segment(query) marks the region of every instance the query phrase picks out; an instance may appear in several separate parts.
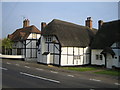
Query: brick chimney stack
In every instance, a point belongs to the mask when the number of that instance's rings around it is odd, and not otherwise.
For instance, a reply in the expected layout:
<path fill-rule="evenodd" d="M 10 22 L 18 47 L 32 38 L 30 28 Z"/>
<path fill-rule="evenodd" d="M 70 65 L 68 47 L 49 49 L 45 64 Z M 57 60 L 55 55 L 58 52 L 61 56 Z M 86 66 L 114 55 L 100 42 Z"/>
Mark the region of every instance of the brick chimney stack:
<path fill-rule="evenodd" d="M 43 22 L 41 24 L 41 31 L 45 28 L 46 24 L 47 23 Z"/>
<path fill-rule="evenodd" d="M 30 21 L 27 19 L 26 18 L 23 22 L 23 28 L 29 26 Z"/>
<path fill-rule="evenodd" d="M 99 20 L 98 23 L 98 29 L 100 29 L 104 22 L 101 20 Z"/>
<path fill-rule="evenodd" d="M 90 28 L 91 30 L 92 28 L 92 22 L 91 17 L 87 17 L 87 20 L 85 22 L 86 26 Z"/>

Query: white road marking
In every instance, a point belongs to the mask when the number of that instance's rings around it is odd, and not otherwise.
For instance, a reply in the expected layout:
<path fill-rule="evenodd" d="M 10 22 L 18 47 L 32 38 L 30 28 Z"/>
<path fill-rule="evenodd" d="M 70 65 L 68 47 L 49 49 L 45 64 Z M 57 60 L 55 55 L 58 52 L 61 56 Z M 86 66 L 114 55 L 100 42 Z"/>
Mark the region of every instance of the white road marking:
<path fill-rule="evenodd" d="M 25 66 L 23 67 L 28 68 L 29 68 L 31 67 Z"/>
<path fill-rule="evenodd" d="M 7 64 L 12 64 L 8 62 L 7 62 Z"/>
<path fill-rule="evenodd" d="M 44 69 L 36 68 L 36 70 L 41 70 L 42 71 Z"/>
<path fill-rule="evenodd" d="M 59 72 L 51 71 L 53 73 L 57 74 Z"/>
<path fill-rule="evenodd" d="M 19 64 L 15 64 L 17 66 L 21 66 Z"/>
<path fill-rule="evenodd" d="M 113 83 L 116 85 L 120 85 L 119 83 Z"/>
<path fill-rule="evenodd" d="M 9 70 L 6 68 L 0 67 L 0 69 L 5 70 Z"/>
<path fill-rule="evenodd" d="M 60 81 L 55 80 L 42 77 L 33 75 L 31 74 L 20 72 L 20 74 L 32 77 L 45 80 L 57 83 L 60 83 Z"/>
<path fill-rule="evenodd" d="M 90 78 L 89 80 L 100 82 L 101 80 L 96 79 L 92 79 Z"/>
<path fill-rule="evenodd" d="M 68 75 L 66 76 L 73 77 L 74 77 L 74 75 Z"/>

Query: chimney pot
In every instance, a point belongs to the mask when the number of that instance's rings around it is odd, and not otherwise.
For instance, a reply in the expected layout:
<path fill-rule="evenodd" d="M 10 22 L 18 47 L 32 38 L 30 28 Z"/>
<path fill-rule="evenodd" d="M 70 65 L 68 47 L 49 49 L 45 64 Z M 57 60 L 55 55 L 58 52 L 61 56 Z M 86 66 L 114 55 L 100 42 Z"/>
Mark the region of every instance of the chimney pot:
<path fill-rule="evenodd" d="M 23 28 L 29 26 L 30 21 L 27 19 L 26 18 L 23 22 Z"/>
<path fill-rule="evenodd" d="M 99 20 L 98 23 L 98 29 L 100 29 L 104 22 L 101 20 Z"/>
<path fill-rule="evenodd" d="M 46 24 L 46 22 L 42 22 L 41 25 L 41 31 L 45 28 Z"/>
<path fill-rule="evenodd" d="M 92 21 L 91 17 L 87 17 L 87 20 L 85 21 L 87 28 L 88 26 L 91 30 L 92 28 Z"/>

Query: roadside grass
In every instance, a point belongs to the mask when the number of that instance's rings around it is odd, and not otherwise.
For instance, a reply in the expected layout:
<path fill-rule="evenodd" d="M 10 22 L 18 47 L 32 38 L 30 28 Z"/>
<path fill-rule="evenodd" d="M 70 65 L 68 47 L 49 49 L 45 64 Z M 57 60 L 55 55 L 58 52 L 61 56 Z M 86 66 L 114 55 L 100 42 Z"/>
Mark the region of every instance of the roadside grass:
<path fill-rule="evenodd" d="M 120 70 L 110 70 L 105 68 L 95 67 L 61 67 L 64 69 L 75 71 L 83 72 L 87 71 L 91 71 L 92 73 L 99 74 L 109 75 L 114 76 L 120 76 Z"/>
<path fill-rule="evenodd" d="M 63 67 L 63 69 L 71 70 L 76 71 L 82 71 L 80 72 L 87 71 L 91 71 L 98 70 L 98 68 L 90 67 Z"/>
<path fill-rule="evenodd" d="M 101 70 L 103 71 L 98 71 L 93 73 L 100 74 L 109 75 L 116 76 L 120 76 L 120 71 L 116 70 Z"/>

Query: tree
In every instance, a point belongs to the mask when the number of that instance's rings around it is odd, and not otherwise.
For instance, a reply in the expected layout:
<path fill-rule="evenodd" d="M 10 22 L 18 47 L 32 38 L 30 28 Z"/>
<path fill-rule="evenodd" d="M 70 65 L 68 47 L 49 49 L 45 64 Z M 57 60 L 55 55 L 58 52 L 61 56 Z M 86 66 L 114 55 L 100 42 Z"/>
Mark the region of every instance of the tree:
<path fill-rule="evenodd" d="M 13 42 L 8 38 L 4 38 L 2 41 L 2 47 L 5 51 L 4 55 L 5 54 L 10 54 L 11 52 L 10 51 L 12 48 Z"/>

